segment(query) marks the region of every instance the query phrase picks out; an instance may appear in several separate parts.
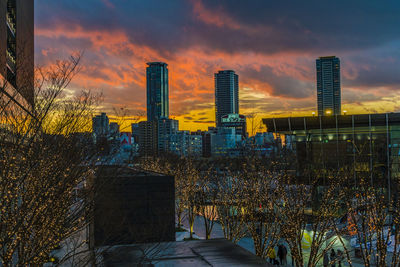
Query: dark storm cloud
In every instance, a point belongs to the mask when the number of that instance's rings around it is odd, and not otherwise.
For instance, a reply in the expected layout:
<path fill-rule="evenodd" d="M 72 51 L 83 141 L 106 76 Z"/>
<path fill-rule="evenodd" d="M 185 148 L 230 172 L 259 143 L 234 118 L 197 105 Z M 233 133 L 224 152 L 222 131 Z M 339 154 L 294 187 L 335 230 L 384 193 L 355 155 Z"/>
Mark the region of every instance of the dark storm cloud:
<path fill-rule="evenodd" d="M 344 100 L 348 103 L 364 100 L 379 100 L 382 96 L 377 91 L 381 86 L 393 91 L 400 89 L 400 26 L 400 2 L 394 0 L 384 1 L 346 0 L 330 1 L 312 0 L 308 1 L 220 0 L 177 0 L 171 1 L 151 0 L 35 0 L 35 25 L 37 32 L 50 31 L 56 34 L 41 34 L 35 38 L 36 63 L 50 62 L 63 53 L 67 55 L 72 50 L 85 50 L 83 74 L 85 85 L 95 84 L 101 86 L 109 104 L 135 104 L 145 107 L 144 62 L 149 58 L 182 64 L 179 76 L 172 76 L 179 70 L 171 68 L 171 107 L 180 115 L 199 109 L 209 109 L 214 107 L 212 73 L 229 61 L 240 76 L 240 84 L 266 92 L 277 100 L 291 99 L 290 105 L 284 108 L 302 109 L 315 105 L 315 59 L 320 56 L 335 55 L 341 58 L 342 84 Z M 264 104 L 262 99 L 253 101 L 241 98 L 241 107 L 275 110 L 282 108 L 279 104 Z M 257 58 L 268 60 L 274 58 L 281 62 L 259 62 Z M 229 59 L 239 55 L 239 60 L 232 63 Z M 68 29 L 70 35 L 57 34 Z M 284 71 L 278 68 L 285 64 L 289 65 Z M 105 38 L 95 32 L 108 33 Z M 194 58 L 188 64 L 185 57 Z M 108 48 L 106 42 L 115 40 Z M 355 89 L 347 94 L 346 88 Z M 137 52 L 142 47 L 150 49 Z M 76 85 L 83 85 L 78 80 Z"/>
<path fill-rule="evenodd" d="M 266 1 L 256 0 L 250 1 L 234 0 L 212 1 L 185 1 L 181 0 L 171 1 L 148 0 L 144 1 L 126 1 L 122 0 L 110 1 L 114 7 L 108 6 L 106 1 L 90 0 L 70 0 L 66 1 L 38 0 L 36 4 L 36 24 L 43 28 L 50 27 L 61 21 L 72 26 L 80 25 L 86 29 L 123 29 L 135 43 L 147 45 L 169 54 L 180 49 L 200 45 L 210 49 L 216 49 L 229 52 L 248 51 L 263 53 L 272 53 L 290 51 L 318 52 L 322 53 L 372 47 L 399 38 L 400 32 L 399 21 L 400 15 L 400 2 L 394 0 L 385 2 L 356 0 L 352 1 L 282 1 Z M 219 15 L 228 18 L 221 23 L 212 20 Z"/>
<path fill-rule="evenodd" d="M 229 28 L 229 23 L 227 23 L 217 31 L 201 31 L 210 38 L 202 38 L 206 40 L 219 40 L 215 42 L 223 48 L 223 42 L 231 51 L 249 49 L 261 52 L 298 51 L 307 51 L 330 52 L 373 47 L 399 38 L 400 30 L 398 26 L 400 19 L 400 1 L 392 0 L 383 2 L 377 1 L 354 0 L 324 1 L 317 0 L 307 1 L 270 1 L 256 0 L 252 1 L 230 0 L 217 1 L 207 0 L 202 2 L 206 10 L 216 10 L 228 16 L 240 26 L 233 30 L 223 33 L 224 28 Z"/>
<path fill-rule="evenodd" d="M 268 91 L 271 95 L 276 96 L 283 96 L 295 98 L 305 98 L 309 96 L 314 93 L 314 83 L 301 81 L 293 77 L 284 74 L 278 75 L 274 73 L 274 69 L 271 67 L 263 65 L 257 70 L 253 68 L 242 69 L 240 73 L 246 83 L 246 80 L 250 80 L 249 83 L 257 81 L 261 83 L 270 85 L 271 89 L 265 88 L 265 91 Z"/>

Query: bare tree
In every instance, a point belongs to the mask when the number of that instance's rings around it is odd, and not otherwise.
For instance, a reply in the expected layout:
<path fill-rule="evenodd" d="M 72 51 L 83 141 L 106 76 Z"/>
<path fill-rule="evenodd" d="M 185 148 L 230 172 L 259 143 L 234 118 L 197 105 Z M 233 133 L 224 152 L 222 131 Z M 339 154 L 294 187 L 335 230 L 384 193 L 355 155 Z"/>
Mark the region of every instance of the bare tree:
<path fill-rule="evenodd" d="M 206 239 L 210 239 L 213 228 L 215 223 L 218 218 L 217 206 L 217 199 L 218 193 L 216 172 L 211 167 L 207 170 L 201 172 L 201 178 L 198 182 L 198 194 L 196 206 L 196 210 L 202 218 L 204 223 Z"/>
<path fill-rule="evenodd" d="M 218 193 L 217 202 L 218 217 L 221 224 L 224 235 L 225 238 L 235 243 L 237 243 L 241 238 L 245 236 L 244 218 L 242 215 L 242 210 L 240 209 L 241 203 L 243 199 L 242 182 L 237 172 L 233 172 L 228 169 L 226 169 L 217 174 L 221 175 L 218 184 Z"/>
<path fill-rule="evenodd" d="M 352 229 L 357 240 L 358 250 L 360 253 L 365 266 L 399 266 L 400 254 L 399 215 L 397 208 L 398 206 L 397 200 L 389 200 L 386 193 L 382 189 L 370 186 L 362 177 L 359 183 L 356 187 L 349 191 L 349 195 L 347 205 L 349 218 L 352 223 Z M 392 245 L 393 251 L 391 261 L 387 257 L 390 243 Z"/>
<path fill-rule="evenodd" d="M 25 105 L 23 98 L 18 104 L 1 97 L 1 120 L 4 126 L 1 131 L 0 138 L 0 207 L 0 261 L 3 266 L 41 265 L 49 260 L 49 253 L 63 241 L 87 225 L 86 215 L 90 207 L 90 201 L 85 201 L 85 196 L 82 194 L 86 179 L 90 174 L 90 164 L 93 163 L 91 140 L 90 136 L 81 132 L 88 131 L 94 107 L 97 102 L 97 97 L 88 92 L 84 92 L 74 97 L 66 97 L 64 90 L 79 70 L 80 55 L 78 54 L 65 61 L 58 61 L 48 69 L 39 68 L 36 73 L 35 100 L 32 106 Z"/>
<path fill-rule="evenodd" d="M 340 217 L 340 211 L 342 200 L 344 199 L 338 176 L 330 177 L 329 183 L 323 187 L 318 184 L 318 180 L 314 180 L 312 184 L 309 185 L 293 183 L 289 176 L 285 174 L 279 174 L 278 193 L 281 199 L 280 205 L 277 206 L 279 210 L 280 217 L 279 222 L 281 226 L 281 235 L 287 242 L 296 266 L 300 267 L 306 265 L 310 267 L 317 266 L 318 262 L 323 258 L 324 254 L 329 252 L 340 236 L 334 236 L 338 217 Z M 309 251 L 308 260 L 304 256 L 304 247 L 308 247 Z"/>
<path fill-rule="evenodd" d="M 254 136 L 257 132 L 263 129 L 263 126 L 262 119 L 258 116 L 259 114 L 252 112 L 254 113 L 247 114 L 246 117 L 248 121 L 248 124 L 250 128 L 248 129 L 250 134 L 250 136 Z"/>
<path fill-rule="evenodd" d="M 254 244 L 256 255 L 261 257 L 266 258 L 269 251 L 274 248 L 280 239 L 280 227 L 279 220 L 276 208 L 278 196 L 275 192 L 275 181 L 271 172 L 266 170 L 258 158 L 254 157 L 255 158 L 249 158 L 242 166 L 240 173 L 241 178 L 243 181 L 243 193 L 244 191 L 243 201 L 240 202 L 244 217 L 245 224 L 248 231 L 252 237 Z"/>

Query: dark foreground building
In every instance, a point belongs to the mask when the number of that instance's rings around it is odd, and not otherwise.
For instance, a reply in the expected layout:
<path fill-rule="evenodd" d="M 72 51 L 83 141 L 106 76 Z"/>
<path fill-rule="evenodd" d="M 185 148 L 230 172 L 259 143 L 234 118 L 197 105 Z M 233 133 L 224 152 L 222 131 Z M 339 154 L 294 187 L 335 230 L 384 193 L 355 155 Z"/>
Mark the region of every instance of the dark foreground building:
<path fill-rule="evenodd" d="M 400 113 L 342 115 L 284 118 L 268 118 L 263 120 L 268 132 L 284 135 L 291 138 L 292 144 L 297 159 L 297 175 L 299 179 L 312 179 L 307 177 L 306 170 L 347 170 L 351 178 L 349 183 L 356 186 L 360 178 L 369 181 L 371 185 L 383 188 L 390 195 L 398 191 L 398 180 L 400 176 Z"/>
<path fill-rule="evenodd" d="M 146 172 L 126 167 L 112 166 L 102 166 L 97 168 L 94 180 L 96 193 L 94 197 L 93 217 L 89 231 L 90 247 L 96 247 L 112 245 L 154 242 L 175 241 L 175 200 L 174 177 L 150 172 Z"/>
<path fill-rule="evenodd" d="M 34 72 L 34 0 L 0 0 L 0 88 L 2 88 L 4 80 L 26 100 L 29 104 L 33 104 Z M 8 90 L 9 94 L 14 96 L 13 92 Z"/>

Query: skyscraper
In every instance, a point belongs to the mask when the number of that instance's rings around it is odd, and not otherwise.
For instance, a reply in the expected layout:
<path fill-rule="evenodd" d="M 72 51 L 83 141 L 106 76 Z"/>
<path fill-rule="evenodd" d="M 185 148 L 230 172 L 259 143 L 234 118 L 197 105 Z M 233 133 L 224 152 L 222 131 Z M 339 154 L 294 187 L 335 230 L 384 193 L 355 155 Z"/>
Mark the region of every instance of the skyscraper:
<path fill-rule="evenodd" d="M 162 62 L 149 62 L 146 70 L 147 84 L 147 121 L 154 121 L 160 119 L 164 119 L 169 117 L 169 103 L 168 76 L 168 71 L 167 64 Z"/>
<path fill-rule="evenodd" d="M 92 118 L 92 125 L 93 133 L 94 133 L 96 137 L 104 136 L 108 136 L 110 129 L 109 123 L 109 119 L 105 112 L 100 114 L 102 115 L 98 115 Z"/>
<path fill-rule="evenodd" d="M 16 90 L 29 104 L 33 105 L 34 70 L 34 1 L 30 0 L 1 0 L 0 3 L 0 87 L 3 87 L 3 81 L 8 85 L 6 89 L 11 89 Z M 9 95 L 15 96 L 10 90 Z"/>
<path fill-rule="evenodd" d="M 321 57 L 316 60 L 317 82 L 317 90 L 318 112 L 318 116 L 329 115 L 341 115 L 341 96 L 340 73 L 340 61 L 338 57 L 332 56 L 327 57 Z"/>
<path fill-rule="evenodd" d="M 221 126 L 221 120 L 222 116 L 229 114 L 239 114 L 239 110 L 238 91 L 238 75 L 232 70 L 222 70 L 214 74 L 215 84 L 215 97 L 216 119 L 216 125 L 217 127 Z"/>

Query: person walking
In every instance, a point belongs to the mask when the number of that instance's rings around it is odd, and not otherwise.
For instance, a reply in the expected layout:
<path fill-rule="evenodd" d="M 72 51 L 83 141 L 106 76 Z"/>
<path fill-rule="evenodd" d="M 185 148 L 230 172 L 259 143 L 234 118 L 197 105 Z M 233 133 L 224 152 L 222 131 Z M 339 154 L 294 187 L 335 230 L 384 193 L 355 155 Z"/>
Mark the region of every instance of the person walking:
<path fill-rule="evenodd" d="M 336 267 L 336 262 L 335 264 L 336 258 L 336 254 L 334 249 L 332 248 L 330 255 L 330 257 L 331 267 Z"/>
<path fill-rule="evenodd" d="M 276 259 L 276 257 L 275 248 L 270 248 L 270 250 L 268 252 L 269 261 L 270 263 L 275 265 Z"/>
<path fill-rule="evenodd" d="M 328 267 L 329 263 L 329 256 L 327 251 L 325 251 L 323 257 L 323 265 L 324 267 Z"/>
<path fill-rule="evenodd" d="M 278 255 L 280 263 L 280 265 L 286 265 L 287 263 L 287 251 L 286 247 L 282 244 L 281 243 L 278 247 Z"/>

